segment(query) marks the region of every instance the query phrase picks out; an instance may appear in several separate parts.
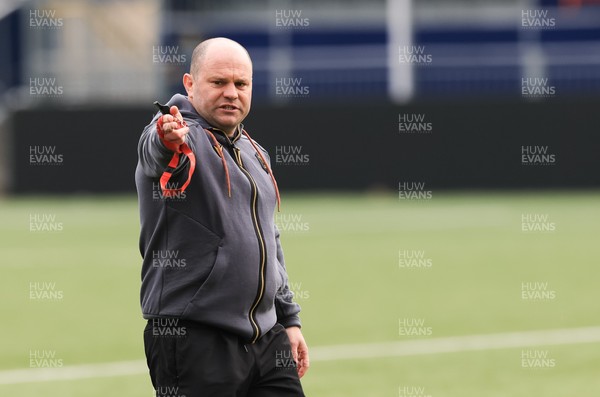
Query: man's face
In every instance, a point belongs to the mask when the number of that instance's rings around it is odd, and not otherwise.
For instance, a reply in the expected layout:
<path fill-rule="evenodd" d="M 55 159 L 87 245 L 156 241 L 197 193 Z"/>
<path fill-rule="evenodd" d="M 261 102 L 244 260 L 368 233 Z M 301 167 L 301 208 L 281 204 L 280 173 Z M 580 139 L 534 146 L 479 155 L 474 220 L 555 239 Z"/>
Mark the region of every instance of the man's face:
<path fill-rule="evenodd" d="M 230 136 L 236 128 L 244 119 L 250 111 L 252 87 L 252 67 L 251 62 L 244 50 L 238 47 L 219 43 L 214 43 L 207 49 L 195 77 L 188 74 L 184 75 L 184 84 L 191 102 L 198 113 L 213 126 L 222 130 Z"/>

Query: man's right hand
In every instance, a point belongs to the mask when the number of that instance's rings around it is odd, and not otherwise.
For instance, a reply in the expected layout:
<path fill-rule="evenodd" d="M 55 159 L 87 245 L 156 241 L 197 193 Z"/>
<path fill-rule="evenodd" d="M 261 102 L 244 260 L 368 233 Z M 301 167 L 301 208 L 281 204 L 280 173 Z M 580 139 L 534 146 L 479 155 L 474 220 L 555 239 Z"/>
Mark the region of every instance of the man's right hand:
<path fill-rule="evenodd" d="M 170 150 L 174 152 L 181 152 L 180 147 L 182 144 L 186 142 L 186 136 L 189 132 L 189 129 L 177 107 L 172 105 L 170 108 L 170 114 L 161 116 L 158 120 L 157 125 L 157 131 L 163 144 Z"/>

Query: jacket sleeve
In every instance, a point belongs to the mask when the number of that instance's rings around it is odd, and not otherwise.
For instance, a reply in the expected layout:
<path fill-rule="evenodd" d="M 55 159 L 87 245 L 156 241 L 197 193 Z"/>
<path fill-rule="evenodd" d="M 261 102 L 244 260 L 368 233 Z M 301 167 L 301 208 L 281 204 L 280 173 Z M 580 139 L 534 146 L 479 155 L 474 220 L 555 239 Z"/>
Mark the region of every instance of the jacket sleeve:
<path fill-rule="evenodd" d="M 150 124 L 143 131 L 138 144 L 138 154 L 139 162 L 145 175 L 152 178 L 159 178 L 165 170 L 174 153 L 165 147 L 162 143 L 156 129 L 156 122 L 159 116 L 156 116 Z M 179 164 L 174 174 L 178 173 L 184 168 L 188 161 L 186 156 L 180 156 Z"/>
<path fill-rule="evenodd" d="M 293 301 L 294 293 L 289 289 L 287 273 L 285 265 L 283 252 L 280 241 L 280 232 L 275 224 L 275 234 L 277 246 L 277 261 L 281 275 L 283 279 L 283 284 L 281 288 L 277 293 L 275 299 L 275 304 L 278 323 L 282 324 L 286 328 L 293 326 L 301 327 L 301 323 L 299 317 L 300 307 L 297 303 Z"/>

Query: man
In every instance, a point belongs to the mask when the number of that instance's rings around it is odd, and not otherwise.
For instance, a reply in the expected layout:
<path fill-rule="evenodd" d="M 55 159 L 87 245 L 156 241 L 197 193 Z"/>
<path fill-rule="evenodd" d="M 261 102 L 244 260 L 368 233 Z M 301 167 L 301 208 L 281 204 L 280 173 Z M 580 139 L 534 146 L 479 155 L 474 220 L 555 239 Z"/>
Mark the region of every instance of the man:
<path fill-rule="evenodd" d="M 141 218 L 140 248 L 143 258 L 141 301 L 144 318 L 149 319 L 144 333 L 145 349 L 152 382 L 157 395 L 186 397 L 227 396 L 304 396 L 299 380 L 309 368 L 308 350 L 300 329 L 299 309 L 288 286 L 285 264 L 274 217 L 275 206 L 279 204 L 279 194 L 266 151 L 250 138 L 241 123 L 250 111 L 252 87 L 252 64 L 249 54 L 240 44 L 225 38 L 215 38 L 199 43 L 192 55 L 190 71 L 182 77 L 188 97 L 177 94 L 168 102 L 170 114 L 157 114 L 143 132 L 139 142 L 136 178 Z"/>

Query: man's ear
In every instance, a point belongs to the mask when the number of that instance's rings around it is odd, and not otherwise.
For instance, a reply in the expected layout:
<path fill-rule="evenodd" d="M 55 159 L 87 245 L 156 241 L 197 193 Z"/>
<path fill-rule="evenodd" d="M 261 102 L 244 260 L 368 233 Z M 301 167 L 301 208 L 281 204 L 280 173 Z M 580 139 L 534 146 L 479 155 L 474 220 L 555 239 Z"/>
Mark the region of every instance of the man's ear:
<path fill-rule="evenodd" d="M 184 88 L 185 88 L 189 98 L 192 99 L 193 85 L 194 81 L 192 75 L 186 72 L 183 76 L 183 82 Z"/>

